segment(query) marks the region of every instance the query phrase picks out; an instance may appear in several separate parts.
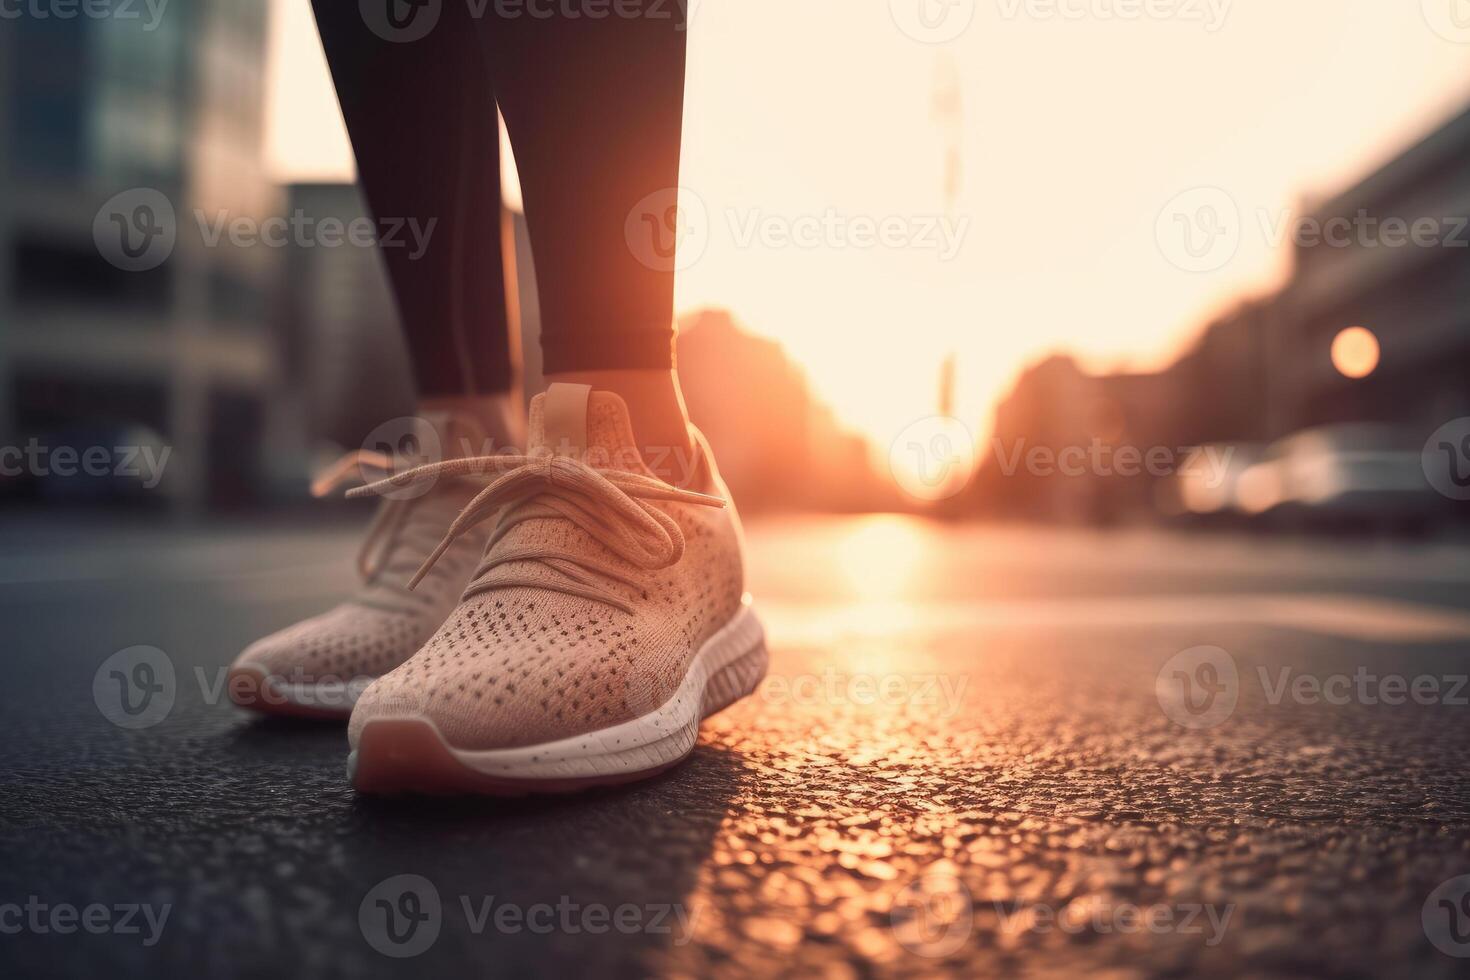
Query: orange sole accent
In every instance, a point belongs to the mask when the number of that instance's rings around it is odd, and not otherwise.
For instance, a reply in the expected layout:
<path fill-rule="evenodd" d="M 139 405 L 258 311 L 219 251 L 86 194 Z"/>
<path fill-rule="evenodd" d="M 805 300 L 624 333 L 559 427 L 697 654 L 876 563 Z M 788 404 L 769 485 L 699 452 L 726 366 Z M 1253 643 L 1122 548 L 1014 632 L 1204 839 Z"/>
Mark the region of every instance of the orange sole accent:
<path fill-rule="evenodd" d="M 461 764 L 431 723 L 413 718 L 370 720 L 362 731 L 356 748 L 349 758 L 349 777 L 357 792 L 381 795 L 417 794 L 443 796 L 468 794 L 513 797 L 535 794 L 566 794 L 594 788 L 620 785 L 651 778 L 687 760 L 688 754 L 657 767 L 637 772 L 569 779 L 522 779 L 494 777 Z"/>

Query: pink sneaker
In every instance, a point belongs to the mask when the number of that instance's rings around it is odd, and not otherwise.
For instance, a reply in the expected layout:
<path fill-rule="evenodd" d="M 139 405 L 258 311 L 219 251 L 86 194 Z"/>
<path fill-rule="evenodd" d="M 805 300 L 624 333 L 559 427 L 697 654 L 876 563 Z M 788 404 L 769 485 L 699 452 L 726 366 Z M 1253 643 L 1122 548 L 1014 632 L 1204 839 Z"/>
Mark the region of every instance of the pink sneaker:
<path fill-rule="evenodd" d="M 357 559 L 363 585 L 352 598 L 330 610 L 261 639 L 246 649 L 232 664 L 228 680 L 229 696 L 240 706 L 266 714 L 347 720 L 359 696 L 373 680 L 405 662 L 438 628 L 455 607 L 474 570 L 487 535 L 481 531 L 465 535 L 443 554 L 415 591 L 403 585 L 436 546 L 444 528 L 483 486 L 475 480 L 446 478 L 421 492 L 407 491 L 383 501 Z M 460 417 L 438 416 L 425 420 L 433 428 L 443 454 L 462 454 L 462 446 L 483 447 L 488 439 L 477 423 Z M 312 489 L 321 497 L 343 479 L 365 471 L 387 472 L 392 463 L 366 452 L 349 456 Z"/>
<path fill-rule="evenodd" d="M 753 692 L 767 670 L 763 632 L 744 592 L 740 529 L 707 447 L 697 433 L 688 491 L 664 483 L 643 465 L 621 397 L 575 385 L 555 385 L 531 404 L 529 455 L 457 461 L 421 468 L 352 493 L 383 493 L 425 479 L 477 472 L 491 481 L 450 526 L 441 551 L 482 522 L 498 517 L 487 550 L 461 602 L 420 652 L 366 689 L 351 716 L 349 774 L 359 792 L 399 792 L 516 794 L 574 789 L 646 778 L 681 761 L 693 750 L 700 720 Z"/>

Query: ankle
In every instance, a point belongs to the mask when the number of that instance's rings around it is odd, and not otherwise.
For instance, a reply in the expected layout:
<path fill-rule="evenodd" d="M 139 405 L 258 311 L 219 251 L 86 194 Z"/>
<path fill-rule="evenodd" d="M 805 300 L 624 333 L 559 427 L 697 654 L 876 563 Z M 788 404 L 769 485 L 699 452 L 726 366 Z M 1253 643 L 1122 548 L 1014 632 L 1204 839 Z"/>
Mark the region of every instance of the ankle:
<path fill-rule="evenodd" d="M 646 462 L 667 458 L 669 451 L 686 454 L 692 451 L 687 413 L 675 371 L 671 370 L 614 369 L 610 370 L 580 370 L 547 375 L 547 383 L 586 384 L 596 390 L 609 391 L 619 395 L 627 405 L 634 435 Z"/>
<path fill-rule="evenodd" d="M 488 441 L 486 452 L 500 450 L 509 447 L 524 448 L 526 439 L 526 422 L 523 402 L 518 391 L 482 395 L 436 396 L 419 399 L 419 413 L 446 413 L 471 419 L 478 423 Z"/>

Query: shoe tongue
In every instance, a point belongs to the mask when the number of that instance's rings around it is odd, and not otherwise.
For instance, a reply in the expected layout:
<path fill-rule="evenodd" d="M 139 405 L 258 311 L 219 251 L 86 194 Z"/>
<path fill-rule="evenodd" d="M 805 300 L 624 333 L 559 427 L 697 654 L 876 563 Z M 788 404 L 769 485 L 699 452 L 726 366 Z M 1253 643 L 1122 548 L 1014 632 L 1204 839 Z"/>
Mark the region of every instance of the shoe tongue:
<path fill-rule="evenodd" d="M 621 397 L 612 392 L 592 390 L 590 386 L 570 384 L 552 384 L 545 393 L 534 397 L 530 405 L 528 446 L 530 454 L 545 452 L 577 458 L 595 467 L 637 472 L 644 468 L 635 440 L 627 408 Z"/>

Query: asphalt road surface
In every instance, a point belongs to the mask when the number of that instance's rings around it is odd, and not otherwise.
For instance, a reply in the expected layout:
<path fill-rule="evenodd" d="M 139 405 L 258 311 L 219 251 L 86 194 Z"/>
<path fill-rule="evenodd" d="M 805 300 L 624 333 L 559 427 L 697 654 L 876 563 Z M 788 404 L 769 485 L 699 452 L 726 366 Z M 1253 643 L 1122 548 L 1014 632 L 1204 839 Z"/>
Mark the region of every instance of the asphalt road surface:
<path fill-rule="evenodd" d="M 988 974 L 1042 976 L 1464 976 L 1470 950 L 1470 646 L 1470 553 L 1460 547 L 950 527 L 878 517 L 760 522 L 751 527 L 751 585 L 770 637 L 773 673 L 758 695 L 708 722 L 692 759 L 649 784 L 564 798 L 493 801 L 359 800 L 347 785 L 342 727 L 262 721 L 220 702 L 222 667 L 251 639 L 321 608 L 350 587 L 353 535 L 345 528 L 0 525 L 5 681 L 0 691 L 0 976 L 551 976 Z M 163 651 L 154 708 L 122 714 L 104 662 L 135 645 Z"/>

